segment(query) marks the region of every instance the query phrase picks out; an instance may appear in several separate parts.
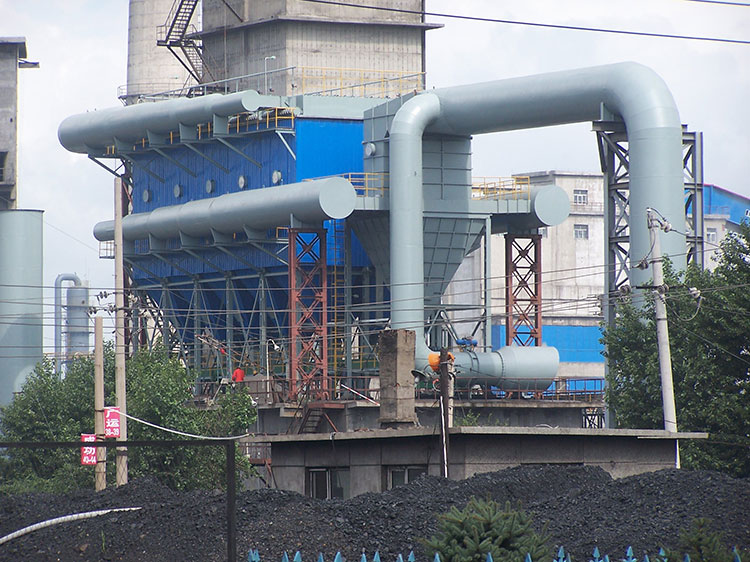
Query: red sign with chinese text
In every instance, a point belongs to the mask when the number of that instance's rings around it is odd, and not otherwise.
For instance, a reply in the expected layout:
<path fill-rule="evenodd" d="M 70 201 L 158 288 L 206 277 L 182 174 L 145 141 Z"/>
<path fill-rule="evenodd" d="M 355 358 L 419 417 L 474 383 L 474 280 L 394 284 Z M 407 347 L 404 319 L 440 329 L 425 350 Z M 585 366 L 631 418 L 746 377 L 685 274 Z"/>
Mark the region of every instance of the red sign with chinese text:
<path fill-rule="evenodd" d="M 120 412 L 119 407 L 104 407 L 104 414 L 105 438 L 120 438 Z"/>
<path fill-rule="evenodd" d="M 97 465 L 96 451 L 96 447 L 90 446 L 82 446 L 81 449 L 81 465 Z M 87 443 L 96 441 L 96 434 L 81 434 L 81 441 Z"/>

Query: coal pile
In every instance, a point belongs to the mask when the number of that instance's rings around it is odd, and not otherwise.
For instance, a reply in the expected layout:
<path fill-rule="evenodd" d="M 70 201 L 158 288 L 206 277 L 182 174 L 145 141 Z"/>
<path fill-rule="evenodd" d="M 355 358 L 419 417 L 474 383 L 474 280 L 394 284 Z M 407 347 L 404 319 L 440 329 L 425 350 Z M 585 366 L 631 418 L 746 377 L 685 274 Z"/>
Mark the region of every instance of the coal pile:
<path fill-rule="evenodd" d="M 249 548 L 258 548 L 264 561 L 278 562 L 283 551 L 301 550 L 304 560 L 313 562 L 321 551 L 329 561 L 338 549 L 351 561 L 357 561 L 363 550 L 371 556 L 378 549 L 384 562 L 395 559 L 396 553 L 414 550 L 419 559 L 427 560 L 419 540 L 436 532 L 436 515 L 456 506 L 462 508 L 472 496 L 489 497 L 504 504 L 506 500 L 533 514 L 538 530 L 546 524 L 554 545 L 563 545 L 576 561 L 588 561 L 594 546 L 618 560 L 630 544 L 639 556 L 675 544 L 679 533 L 697 517 L 708 517 L 724 535 L 727 543 L 750 548 L 750 481 L 712 472 L 667 470 L 616 480 L 597 467 L 516 467 L 457 482 L 429 476 L 382 494 L 366 494 L 347 500 L 322 501 L 275 489 L 241 493 L 237 496 L 239 561 L 246 559 Z M 0 561 L 35 560 L 123 560 L 217 561 L 226 559 L 225 496 L 220 492 L 174 492 L 152 480 L 140 480 L 100 493 L 85 491 L 66 496 L 37 494 L 0 497 L 0 536 L 49 518 L 87 511 L 117 507 L 142 507 L 141 511 L 112 514 L 44 529 L 0 545 Z"/>

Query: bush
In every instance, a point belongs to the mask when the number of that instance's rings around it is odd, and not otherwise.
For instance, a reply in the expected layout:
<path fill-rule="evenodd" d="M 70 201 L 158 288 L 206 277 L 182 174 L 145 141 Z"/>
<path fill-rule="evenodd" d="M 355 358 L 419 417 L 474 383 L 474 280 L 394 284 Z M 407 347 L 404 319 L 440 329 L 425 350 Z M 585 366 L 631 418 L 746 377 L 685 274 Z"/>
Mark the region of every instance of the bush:
<path fill-rule="evenodd" d="M 681 531 L 677 548 L 662 554 L 657 560 L 666 561 L 673 560 L 678 562 L 685 559 L 686 554 L 691 562 L 732 562 L 736 559 L 734 551 L 726 546 L 721 533 L 713 529 L 710 520 L 703 518 L 694 519 L 691 528 Z M 748 560 L 750 553 L 739 553 L 742 559 Z"/>
<path fill-rule="evenodd" d="M 433 558 L 437 552 L 443 562 L 484 562 L 488 553 L 497 561 L 510 562 L 523 562 L 527 554 L 531 555 L 532 561 L 550 559 L 550 550 L 547 544 L 546 528 L 538 535 L 532 528 L 532 518 L 519 509 L 512 510 L 509 501 L 502 510 L 497 503 L 491 500 L 478 500 L 473 496 L 463 511 L 453 507 L 451 511 L 438 517 L 439 533 L 423 543 Z"/>

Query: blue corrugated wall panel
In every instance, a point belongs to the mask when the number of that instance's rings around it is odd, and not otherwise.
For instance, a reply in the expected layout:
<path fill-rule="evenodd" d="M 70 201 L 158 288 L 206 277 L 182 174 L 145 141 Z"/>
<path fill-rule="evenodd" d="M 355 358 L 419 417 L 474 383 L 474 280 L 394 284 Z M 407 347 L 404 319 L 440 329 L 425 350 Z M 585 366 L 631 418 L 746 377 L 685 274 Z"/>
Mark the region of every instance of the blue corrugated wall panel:
<path fill-rule="evenodd" d="M 363 123 L 359 121 L 349 121 L 314 119 L 299 119 L 296 125 L 297 143 L 296 181 L 305 179 L 354 172 L 363 172 Z"/>
<path fill-rule="evenodd" d="M 363 171 L 363 125 L 362 121 L 319 119 L 299 119 L 296 126 L 297 132 L 297 182 L 305 179 L 347 173 L 359 173 Z M 370 262 L 358 240 L 354 235 L 352 246 L 352 263 L 353 267 L 369 266 Z M 334 251 L 333 229 L 330 220 L 326 225 L 329 229 L 327 240 L 329 264 L 343 265 L 343 253 Z"/>
<path fill-rule="evenodd" d="M 543 325 L 542 332 L 542 339 L 544 344 L 557 348 L 559 352 L 561 362 L 575 362 L 604 363 L 604 358 L 601 353 L 605 347 L 599 341 L 602 335 L 600 328 L 596 326 L 575 326 Z M 505 335 L 506 331 L 504 325 L 492 325 L 492 344 L 493 350 L 505 346 Z"/>
<path fill-rule="evenodd" d="M 132 155 L 134 160 L 166 181 L 162 182 L 147 173 L 139 166 L 133 167 L 133 177 L 136 188 L 133 198 L 133 213 L 147 212 L 163 206 L 182 204 L 192 200 L 202 199 L 240 191 L 238 180 L 240 175 L 246 176 L 248 190 L 272 186 L 271 176 L 274 170 L 280 170 L 284 183 L 290 183 L 296 174 L 295 161 L 276 134 L 271 132 L 242 137 L 227 137 L 225 140 L 261 164 L 262 169 L 216 141 L 194 144 L 199 150 L 230 171 L 227 173 L 184 146 L 177 145 L 163 149 L 166 154 L 195 173 L 195 178 L 165 158 L 152 152 Z M 208 179 L 215 180 L 215 191 L 210 195 L 205 188 Z M 144 202 L 142 198 L 144 189 L 150 189 L 152 196 L 151 202 Z M 177 183 L 183 187 L 182 197 L 174 197 L 174 187 Z M 293 136 L 287 134 L 286 139 L 294 151 L 295 141 Z"/>
<path fill-rule="evenodd" d="M 284 183 L 291 183 L 310 178 L 362 171 L 362 122 L 346 120 L 299 119 L 296 123 L 296 134 L 283 136 L 297 157 L 296 162 L 278 135 L 272 132 L 259 133 L 242 137 L 225 137 L 226 141 L 263 166 L 258 167 L 215 140 L 194 144 L 198 150 L 228 170 L 224 171 L 185 146 L 177 145 L 161 148 L 169 157 L 195 173 L 195 177 L 154 151 L 133 154 L 133 159 L 140 165 L 133 167 L 133 178 L 136 188 L 133 195 L 133 213 L 148 212 L 163 206 L 183 204 L 189 201 L 209 198 L 240 191 L 238 177 L 245 175 L 248 190 L 272 186 L 271 175 L 275 169 L 281 171 Z M 142 255 L 133 260 L 143 268 L 133 267 L 134 286 L 156 286 L 148 292 L 157 303 L 161 301 L 160 280 L 169 280 L 176 317 L 172 318 L 184 333 L 185 341 L 193 340 L 185 313 L 190 303 L 194 275 L 202 279 L 203 297 L 209 310 L 222 311 L 225 306 L 225 286 L 221 271 L 229 272 L 239 287 L 240 309 L 251 310 L 258 280 L 241 278 L 254 273 L 247 263 L 272 274 L 270 284 L 280 289 L 271 293 L 278 311 L 287 309 L 286 268 L 267 254 L 251 246 L 238 246 L 231 249 L 236 258 L 208 246 L 196 250 L 202 259 L 181 252 L 178 240 L 170 240 L 165 243 L 172 251 L 161 252 L 163 259 L 150 255 Z M 328 221 L 328 263 L 344 266 L 343 243 L 338 249 L 334 243 L 334 221 Z M 356 236 L 352 244 L 353 267 L 368 266 L 370 262 Z M 212 321 L 216 337 L 222 338 L 223 314 L 219 312 Z M 148 252 L 148 241 L 137 241 L 136 253 Z M 206 182 L 209 178 L 215 182 L 214 193 L 206 193 Z M 174 185 L 182 186 L 182 195 L 174 196 Z M 151 201 L 143 201 L 143 191 L 150 190 Z M 147 169 L 164 180 L 160 181 L 142 169 Z"/>

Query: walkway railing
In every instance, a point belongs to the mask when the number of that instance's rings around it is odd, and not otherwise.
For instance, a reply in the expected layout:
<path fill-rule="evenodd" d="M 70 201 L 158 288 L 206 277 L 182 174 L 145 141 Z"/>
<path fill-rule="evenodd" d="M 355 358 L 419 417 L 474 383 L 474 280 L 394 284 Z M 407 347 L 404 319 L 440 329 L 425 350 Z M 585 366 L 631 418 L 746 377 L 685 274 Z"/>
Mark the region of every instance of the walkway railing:
<path fill-rule="evenodd" d="M 530 178 L 527 176 L 499 177 L 493 177 L 483 176 L 472 178 L 472 199 L 495 199 L 528 200 L 530 196 Z"/>

